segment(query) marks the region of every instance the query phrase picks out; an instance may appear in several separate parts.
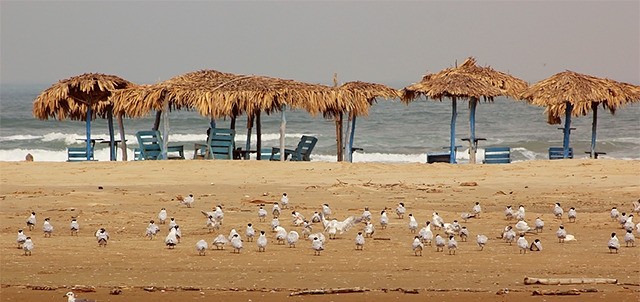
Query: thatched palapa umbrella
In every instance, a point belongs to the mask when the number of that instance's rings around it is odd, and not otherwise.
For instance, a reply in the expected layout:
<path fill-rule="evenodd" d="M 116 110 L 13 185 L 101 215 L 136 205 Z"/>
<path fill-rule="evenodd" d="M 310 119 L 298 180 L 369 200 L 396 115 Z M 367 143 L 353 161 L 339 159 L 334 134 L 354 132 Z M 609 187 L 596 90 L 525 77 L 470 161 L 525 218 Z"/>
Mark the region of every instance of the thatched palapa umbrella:
<path fill-rule="evenodd" d="M 134 86 L 134 84 L 116 76 L 96 73 L 89 73 L 62 80 L 45 90 L 34 100 L 33 109 L 33 113 L 36 118 L 43 120 L 48 119 L 49 117 L 61 120 L 68 118 L 72 120 L 82 120 L 86 121 L 87 149 L 87 160 L 89 160 L 92 152 L 91 139 L 91 120 L 98 116 L 103 118 L 107 116 L 109 123 L 111 153 L 111 159 L 114 160 L 115 156 L 112 111 L 113 105 L 108 99 L 112 92 L 121 89 Z M 123 154 L 126 154 L 126 146 L 124 142 L 124 132 L 122 122 L 122 116 L 118 114 L 118 119 L 122 138 Z"/>
<path fill-rule="evenodd" d="M 596 144 L 597 110 L 599 105 L 613 113 L 619 108 L 628 103 L 640 101 L 640 86 L 582 74 L 571 71 L 565 71 L 556 74 L 533 85 L 521 94 L 520 98 L 526 100 L 532 104 L 545 107 L 549 124 L 560 124 L 563 114 L 565 118 L 563 142 L 564 158 L 568 158 L 571 126 L 571 116 L 581 116 L 586 115 L 593 109 L 591 149 L 590 154 L 592 158 L 596 158 Z"/>

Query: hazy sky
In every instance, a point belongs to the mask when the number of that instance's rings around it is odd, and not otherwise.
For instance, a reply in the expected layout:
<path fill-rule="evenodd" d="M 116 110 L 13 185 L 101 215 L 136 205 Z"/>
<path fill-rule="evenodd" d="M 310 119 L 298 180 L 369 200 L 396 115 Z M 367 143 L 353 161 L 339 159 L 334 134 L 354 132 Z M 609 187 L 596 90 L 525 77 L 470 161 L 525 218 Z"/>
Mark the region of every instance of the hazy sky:
<path fill-rule="evenodd" d="M 387 1 L 304 1 L 287 2 L 281 1 L 239 2 L 206 1 L 194 2 L 163 1 L 37 2 L 1 0 L 0 82 L 52 84 L 61 79 L 88 72 L 113 74 L 137 83 L 152 83 L 195 70 L 210 69 L 242 74 L 258 74 L 318 83 L 331 83 L 334 71 L 341 82 L 356 80 L 382 83 L 401 87 L 419 80 L 426 71 L 435 72 L 462 62 L 467 56 L 475 56 L 480 65 L 488 65 L 533 83 L 566 69 L 635 84 L 640 84 L 640 1 Z"/>

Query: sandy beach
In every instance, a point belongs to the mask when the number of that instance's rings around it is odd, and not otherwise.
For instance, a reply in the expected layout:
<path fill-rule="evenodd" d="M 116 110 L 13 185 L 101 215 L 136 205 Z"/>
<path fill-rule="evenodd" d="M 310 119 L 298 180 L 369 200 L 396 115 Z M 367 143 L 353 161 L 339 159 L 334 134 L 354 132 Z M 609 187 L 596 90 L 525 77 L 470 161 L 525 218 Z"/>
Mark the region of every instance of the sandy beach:
<path fill-rule="evenodd" d="M 640 237 L 635 247 L 624 247 L 624 230 L 608 216 L 612 207 L 630 213 L 633 201 L 640 199 L 640 160 L 586 160 L 526 161 L 503 165 L 412 164 L 238 161 L 174 161 L 61 163 L 47 162 L 0 162 L 0 240 L 2 244 L 0 272 L 1 301 L 65 301 L 63 295 L 77 285 L 89 288 L 89 292 L 74 291 L 80 297 L 109 301 L 180 301 L 219 299 L 226 301 L 284 300 L 291 301 L 373 301 L 377 300 L 422 301 L 430 297 L 439 301 L 466 300 L 494 301 L 593 300 L 639 301 L 640 292 Z M 257 215 L 258 204 L 277 202 L 283 192 L 288 192 L 291 207 L 308 218 L 326 202 L 337 219 L 361 215 L 365 206 L 370 207 L 377 230 L 372 239 L 368 237 L 363 251 L 355 251 L 354 238 L 363 225 L 359 224 L 334 240 L 328 240 L 320 256 L 315 257 L 309 241 L 302 241 L 294 248 L 277 244 L 269 227 L 270 219 L 259 223 Z M 385 208 L 393 209 L 402 201 L 422 226 L 436 211 L 449 223 L 479 202 L 483 210 L 480 217 L 460 223 L 470 231 L 468 242 L 460 242 L 456 255 L 435 251 L 435 247 L 426 246 L 422 257 L 415 256 L 410 246 L 414 235 L 408 229 L 408 218 L 398 219 L 391 209 L 389 227 L 383 231 L 379 226 L 380 211 Z M 530 243 L 538 237 L 544 245 L 544 251 L 519 254 L 517 246 L 496 238 L 506 225 L 516 223 L 505 219 L 503 212 L 506 205 L 524 205 L 529 226 L 539 216 L 546 222 L 541 234 L 526 234 Z M 233 227 L 242 234 L 250 221 L 259 230 L 266 230 L 270 241 L 265 253 L 259 253 L 254 242 L 245 242 L 241 254 L 233 254 L 229 245 L 223 250 L 209 249 L 205 256 L 198 256 L 194 244 L 202 238 L 210 243 L 218 233 L 227 235 Z M 163 240 L 169 230 L 162 224 L 159 236 L 151 241 L 144 236 L 147 223 L 164 207 L 183 229 L 181 243 L 173 250 L 165 248 Z M 524 285 L 526 276 L 541 278 L 617 278 L 617 284 L 544 285 Z M 32 256 L 25 256 L 15 243 L 17 230 L 23 228 L 31 210 L 36 212 L 38 221 L 33 231 L 24 231 L 33 238 L 35 246 Z M 208 233 L 201 210 L 210 211 L 220 203 L 226 213 L 220 232 Z M 364 293 L 288 296 L 293 292 L 310 289 L 355 288 L 367 289 Z M 612 232 L 616 232 L 623 244 L 618 254 L 610 254 L 606 244 Z M 99 248 L 93 233 L 102 226 L 111 234 L 107 247 Z M 555 233 L 561 223 L 578 241 L 558 243 Z M 286 229 L 301 232 L 301 228 L 293 226 L 289 209 L 283 211 L 280 221 Z M 49 216 L 55 229 L 52 238 L 43 238 L 42 223 Z M 175 197 L 193 194 L 196 200 L 192 209 L 180 204 Z M 554 217 L 552 207 L 557 201 L 566 209 L 562 222 Z M 80 227 L 79 236 L 71 236 L 69 230 L 70 217 L 77 217 Z M 482 252 L 475 243 L 476 234 L 485 234 L 490 240 Z M 543 293 L 573 291 L 571 296 L 532 296 L 534 290 Z M 566 211 L 573 206 L 578 212 L 577 222 L 567 222 Z M 321 231 L 321 224 L 314 224 L 314 231 Z M 109 294 L 114 289 L 121 291 L 119 295 Z"/>

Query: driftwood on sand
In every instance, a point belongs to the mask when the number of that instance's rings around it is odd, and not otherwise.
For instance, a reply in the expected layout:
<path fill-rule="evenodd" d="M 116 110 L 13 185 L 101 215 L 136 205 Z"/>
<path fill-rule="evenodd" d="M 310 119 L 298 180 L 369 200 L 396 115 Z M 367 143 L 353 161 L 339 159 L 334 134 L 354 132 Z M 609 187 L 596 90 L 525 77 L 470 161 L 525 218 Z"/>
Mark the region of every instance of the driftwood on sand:
<path fill-rule="evenodd" d="M 305 290 L 293 292 L 290 293 L 290 296 L 307 295 L 320 295 L 329 294 L 352 293 L 357 293 L 369 291 L 370 290 L 366 288 L 356 287 L 352 287 L 350 288 L 345 288 L 323 289 L 315 289 Z"/>
<path fill-rule="evenodd" d="M 557 285 L 580 284 L 616 284 L 618 279 L 606 278 L 542 278 L 524 277 L 524 285 L 536 284 L 549 285 Z"/>

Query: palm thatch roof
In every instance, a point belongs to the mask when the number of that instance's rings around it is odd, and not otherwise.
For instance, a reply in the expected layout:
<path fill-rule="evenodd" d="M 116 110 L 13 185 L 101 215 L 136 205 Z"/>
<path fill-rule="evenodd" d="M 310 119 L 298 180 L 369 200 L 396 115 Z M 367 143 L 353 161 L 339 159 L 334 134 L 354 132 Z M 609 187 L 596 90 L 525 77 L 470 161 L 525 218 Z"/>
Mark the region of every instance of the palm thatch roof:
<path fill-rule="evenodd" d="M 476 60 L 472 57 L 468 57 L 462 65 L 455 67 L 445 69 L 435 74 L 428 74 L 422 77 L 421 82 L 413 84 L 404 88 L 400 92 L 401 99 L 406 103 L 410 102 L 421 95 L 440 100 L 444 97 L 469 98 L 483 98 L 490 100 L 497 96 L 506 96 L 514 98 L 518 98 L 521 92 L 527 88 L 528 84 L 522 80 L 505 73 L 493 70 L 491 67 L 480 67 L 476 65 Z"/>
<path fill-rule="evenodd" d="M 628 103 L 640 101 L 640 86 L 618 82 L 613 80 L 586 75 L 567 70 L 556 74 L 531 86 L 520 94 L 520 98 L 525 100 L 534 105 L 545 107 L 548 118 L 548 123 L 553 124 L 559 124 L 565 112 L 567 102 L 571 103 L 573 107 L 571 114 L 574 116 L 581 116 L 586 115 L 591 111 L 594 102 L 597 105 L 601 104 L 604 108 L 609 110 L 612 114 L 620 107 Z"/>
<path fill-rule="evenodd" d="M 346 82 L 338 88 L 338 99 L 336 105 L 341 108 L 345 108 L 350 112 L 352 116 L 368 115 L 369 108 L 377 98 L 380 97 L 387 99 L 392 99 L 400 97 L 398 91 L 385 85 L 358 81 Z"/>
<path fill-rule="evenodd" d="M 92 112 L 92 119 L 99 116 L 104 118 L 110 109 L 112 104 L 108 99 L 112 92 L 121 89 L 135 86 L 134 84 L 119 77 L 112 75 L 108 75 L 96 73 L 88 73 L 62 80 L 45 90 L 34 100 L 33 107 L 33 115 L 37 118 L 43 120 L 48 119 L 49 117 L 61 120 L 68 118 L 72 120 L 86 120 L 87 110 L 87 106 L 91 106 Z"/>

